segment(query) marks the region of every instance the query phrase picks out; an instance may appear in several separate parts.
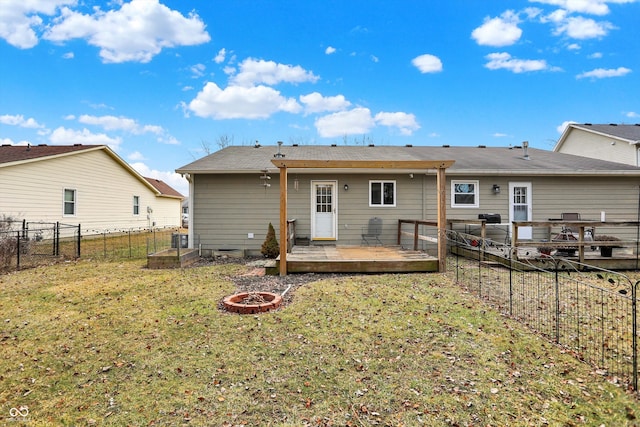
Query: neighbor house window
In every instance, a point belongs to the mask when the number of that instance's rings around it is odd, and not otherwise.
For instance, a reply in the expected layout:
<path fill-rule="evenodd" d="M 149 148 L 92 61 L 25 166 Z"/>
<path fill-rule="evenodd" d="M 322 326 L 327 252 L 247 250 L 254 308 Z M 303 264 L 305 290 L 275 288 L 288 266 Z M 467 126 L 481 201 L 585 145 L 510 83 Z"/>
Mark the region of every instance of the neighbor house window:
<path fill-rule="evenodd" d="M 370 181 L 369 185 L 370 187 L 370 207 L 396 207 L 396 181 Z"/>
<path fill-rule="evenodd" d="M 140 206 L 139 201 L 140 197 L 138 196 L 133 196 L 133 214 L 135 215 L 139 215 L 139 208 Z"/>
<path fill-rule="evenodd" d="M 451 197 L 452 203 L 452 207 L 479 207 L 479 202 L 478 187 L 479 189 L 478 181 L 451 181 L 452 189 L 452 193 Z"/>
<path fill-rule="evenodd" d="M 64 215 L 76 215 L 76 190 L 70 189 L 64 189 L 63 211 Z"/>

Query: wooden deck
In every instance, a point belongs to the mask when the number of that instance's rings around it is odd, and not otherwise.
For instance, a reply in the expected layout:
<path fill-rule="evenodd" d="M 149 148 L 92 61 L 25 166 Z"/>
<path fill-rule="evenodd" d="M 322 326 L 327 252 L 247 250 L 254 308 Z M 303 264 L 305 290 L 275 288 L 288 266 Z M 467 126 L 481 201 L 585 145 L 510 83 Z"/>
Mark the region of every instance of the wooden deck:
<path fill-rule="evenodd" d="M 438 259 L 424 252 L 405 249 L 395 246 L 345 246 L 325 245 L 315 246 L 294 246 L 291 252 L 287 254 L 287 273 L 397 273 L 420 272 L 438 272 Z M 279 257 L 274 268 L 269 271 L 278 275 L 279 267 Z"/>

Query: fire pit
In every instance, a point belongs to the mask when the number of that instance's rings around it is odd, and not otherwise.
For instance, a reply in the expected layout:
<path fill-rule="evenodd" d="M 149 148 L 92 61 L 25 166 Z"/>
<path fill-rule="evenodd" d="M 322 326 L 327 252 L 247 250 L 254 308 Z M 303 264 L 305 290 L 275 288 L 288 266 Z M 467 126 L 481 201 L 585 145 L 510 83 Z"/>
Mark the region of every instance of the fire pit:
<path fill-rule="evenodd" d="M 278 308 L 282 303 L 282 296 L 268 292 L 242 292 L 244 293 L 235 294 L 224 298 L 223 303 L 224 307 L 229 311 L 241 314 L 251 314 L 263 312 Z"/>

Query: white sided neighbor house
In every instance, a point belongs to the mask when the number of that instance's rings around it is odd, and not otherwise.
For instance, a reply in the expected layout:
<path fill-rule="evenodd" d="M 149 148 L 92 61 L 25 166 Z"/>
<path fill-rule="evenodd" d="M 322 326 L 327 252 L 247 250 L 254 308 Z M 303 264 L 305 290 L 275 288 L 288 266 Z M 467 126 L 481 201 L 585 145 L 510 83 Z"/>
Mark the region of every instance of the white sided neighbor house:
<path fill-rule="evenodd" d="M 507 240 L 514 221 L 544 221 L 561 217 L 562 213 L 578 213 L 582 219 L 637 220 L 640 194 L 640 168 L 627 164 L 532 148 L 524 144 L 514 147 L 390 146 L 307 146 L 301 145 L 259 146 L 231 146 L 176 169 L 190 181 L 189 208 L 189 244 L 206 254 L 218 251 L 237 250 L 249 255 L 259 255 L 270 222 L 279 236 L 281 200 L 279 159 L 284 159 L 297 166 L 286 169 L 286 220 L 295 220 L 296 236 L 313 244 L 361 245 L 370 220 L 377 217 L 381 223 L 380 244 L 397 245 L 399 219 L 436 221 L 438 217 L 438 188 L 443 188 L 447 219 L 474 220 L 485 214 L 496 214 L 500 218 L 488 232 L 493 239 Z M 445 187 L 437 187 L 437 170 L 410 167 L 428 162 L 447 162 Z M 519 227 L 518 239 L 543 239 L 548 237 L 549 230 Z M 359 167 L 348 167 L 350 161 Z M 323 162 L 334 167 L 321 167 Z"/>
<path fill-rule="evenodd" d="M 80 225 L 83 234 L 106 231 L 118 231 L 154 227 L 179 227 L 181 223 L 181 207 L 182 195 L 162 181 L 142 176 L 108 147 L 103 145 L 71 145 L 67 146 L 31 145 L 22 146 L 2 145 L 0 149 L 0 214 L 33 223 L 41 222 Z"/>
<path fill-rule="evenodd" d="M 580 124 L 574 123 L 568 125 L 555 146 L 554 151 L 562 153 L 571 154 L 628 164 L 634 166 L 640 166 L 640 124 Z"/>

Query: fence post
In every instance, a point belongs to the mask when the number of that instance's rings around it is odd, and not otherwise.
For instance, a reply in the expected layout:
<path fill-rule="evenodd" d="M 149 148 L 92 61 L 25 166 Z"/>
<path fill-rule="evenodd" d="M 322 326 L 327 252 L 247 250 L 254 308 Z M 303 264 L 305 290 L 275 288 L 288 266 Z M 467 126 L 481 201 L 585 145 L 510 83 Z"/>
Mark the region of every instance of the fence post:
<path fill-rule="evenodd" d="M 58 257 L 59 253 L 59 249 L 60 229 L 60 223 L 56 222 L 54 226 L 54 251 L 53 255 Z"/>
<path fill-rule="evenodd" d="M 559 280 L 558 267 L 556 263 L 555 268 L 555 306 L 556 328 L 556 343 L 559 344 L 560 342 L 560 313 L 559 290 Z"/>
<path fill-rule="evenodd" d="M 18 230 L 17 235 L 16 245 L 17 255 L 17 269 L 20 269 L 20 255 L 21 251 L 20 244 L 20 233 Z"/>
<path fill-rule="evenodd" d="M 129 258 L 132 258 L 132 251 L 131 234 L 131 227 L 128 231 L 128 235 L 129 249 Z"/>
<path fill-rule="evenodd" d="M 633 388 L 637 393 L 638 389 L 638 341 L 637 337 L 638 333 L 637 326 L 637 300 L 638 296 L 637 292 L 639 281 L 637 281 L 632 287 L 632 347 L 633 381 Z"/>
<path fill-rule="evenodd" d="M 80 258 L 81 254 L 81 224 L 78 224 L 78 229 L 77 236 L 78 234 L 77 243 L 77 258 Z"/>

